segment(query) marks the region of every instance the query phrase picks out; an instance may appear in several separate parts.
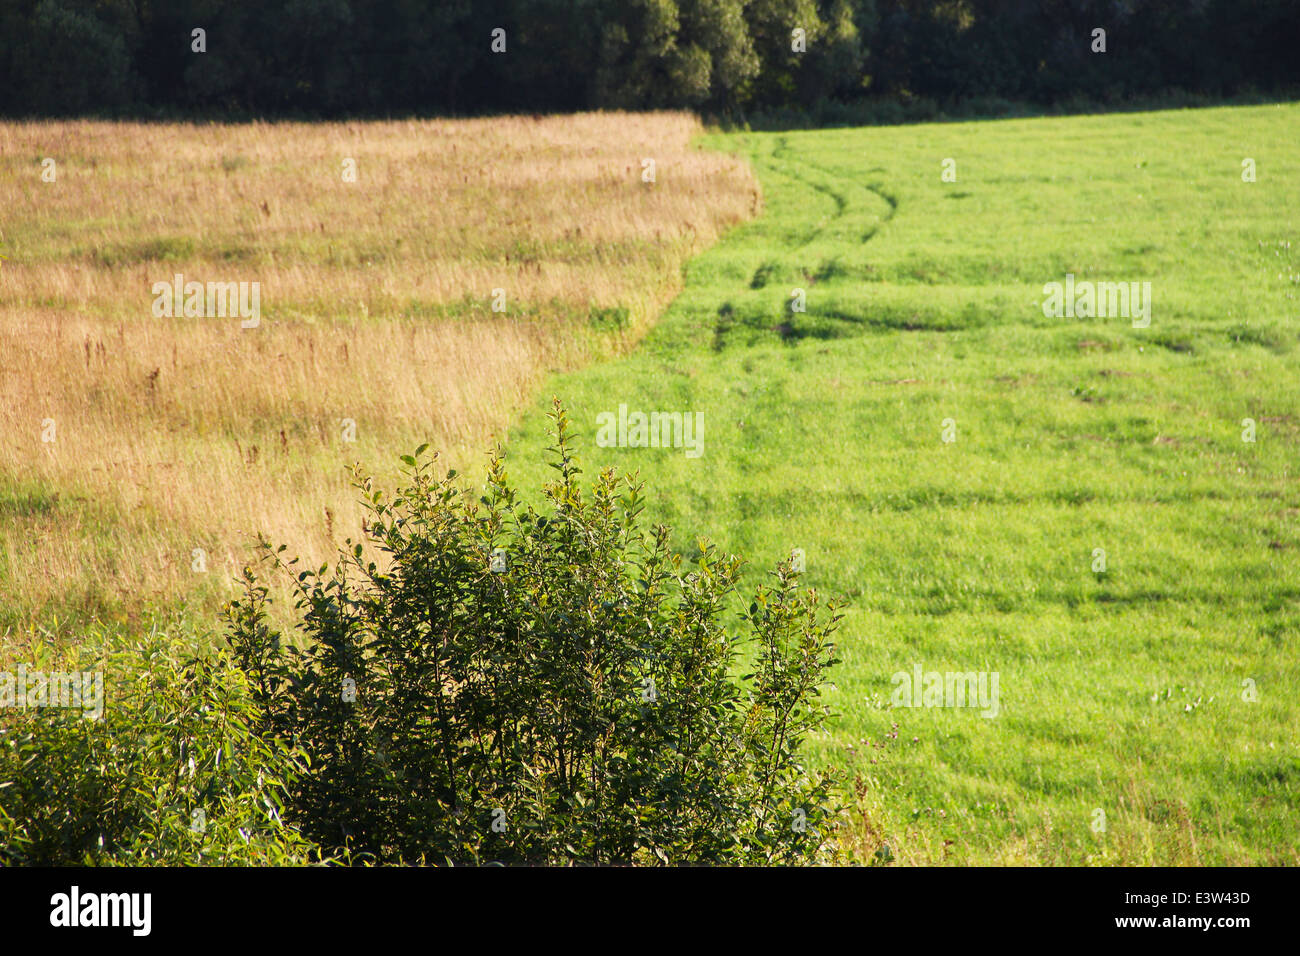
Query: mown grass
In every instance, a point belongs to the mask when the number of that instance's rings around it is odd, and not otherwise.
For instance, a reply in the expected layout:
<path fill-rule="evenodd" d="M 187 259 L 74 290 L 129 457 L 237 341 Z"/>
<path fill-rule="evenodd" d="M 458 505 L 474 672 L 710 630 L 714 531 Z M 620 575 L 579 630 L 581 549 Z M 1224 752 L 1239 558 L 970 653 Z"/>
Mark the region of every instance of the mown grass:
<path fill-rule="evenodd" d="M 656 516 L 677 529 L 683 552 L 704 532 L 760 569 L 802 547 L 808 585 L 851 597 L 832 704 L 838 716 L 813 758 L 846 771 L 857 802 L 855 838 L 862 858 L 917 863 L 1263 864 L 1300 862 L 1300 707 L 1297 449 L 1300 445 L 1298 215 L 1300 105 L 777 134 L 712 135 L 707 145 L 747 156 L 758 170 L 768 209 L 688 265 L 685 290 L 634 354 L 554 377 L 509 442 L 509 465 L 525 487 L 541 477 L 546 404 L 559 394 L 580 431 L 587 465 L 637 469 L 647 479 Z M 1071 274 L 1095 281 L 1150 281 L 1151 327 L 1134 329 L 1128 318 L 1046 318 L 1043 285 Z M 633 410 L 704 412 L 705 451 L 594 447 L 597 414 L 623 403 Z M 971 708 L 892 708 L 893 673 L 924 670 L 999 672 L 1001 714 L 988 720 Z M 790 312 L 792 289 L 806 290 L 807 313 Z M 1256 160 L 1258 181 L 1242 182 L 1242 159 Z M 941 181 L 943 159 L 956 160 L 957 182 Z M 1256 442 L 1242 441 L 1245 418 L 1256 422 Z M 1093 572 L 1095 549 L 1105 549 L 1106 571 Z M 953 419 L 955 442 L 942 441 L 943 420 Z"/>

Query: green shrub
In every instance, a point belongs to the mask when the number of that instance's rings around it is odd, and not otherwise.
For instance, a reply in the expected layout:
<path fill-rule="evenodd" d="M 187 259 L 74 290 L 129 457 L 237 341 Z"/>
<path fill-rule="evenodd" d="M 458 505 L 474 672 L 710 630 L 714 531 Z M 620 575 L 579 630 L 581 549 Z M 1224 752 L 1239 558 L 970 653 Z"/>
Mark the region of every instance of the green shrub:
<path fill-rule="evenodd" d="M 83 649 L 69 650 L 48 634 L 33 634 L 21 661 L 12 650 L 0 669 L 14 679 L 21 663 L 28 673 L 101 673 L 102 707 L 20 707 L 13 695 L 0 710 L 0 865 L 291 864 L 315 859 L 314 847 L 280 819 L 284 789 L 300 762 L 278 742 L 257 736 L 261 718 L 241 670 L 232 664 L 227 651 L 196 656 L 182 641 L 156 632 L 135 642 L 99 633 Z"/>
<path fill-rule="evenodd" d="M 748 612 L 750 674 L 738 676 L 742 642 L 720 623 L 742 564 L 703 542 L 690 563 L 670 551 L 668 529 L 640 530 L 641 484 L 605 470 L 585 494 L 567 434 L 567 418 L 557 402 L 554 414 L 556 479 L 545 486 L 545 514 L 517 501 L 498 453 L 488 465 L 486 493 L 477 502 L 455 483 L 455 472 L 435 477 L 436 456 L 405 456 L 407 485 L 389 499 L 358 468 L 355 479 L 366 503 L 366 546 L 350 541 L 334 565 L 299 572 L 263 542 L 270 563 L 294 575 L 301 642 L 285 642 L 267 625 L 267 586 L 248 568 L 243 599 L 231 604 L 231 644 L 262 706 L 269 731 L 307 752 L 311 768 L 294 782 L 286 816 L 323 847 L 351 846 L 384 861 L 447 863 L 787 863 L 833 859 L 838 816 L 829 780 L 802 767 L 799 746 L 826 718 L 816 698 L 833 658 L 832 634 L 841 616 L 780 564 L 772 586 L 760 586 Z"/>

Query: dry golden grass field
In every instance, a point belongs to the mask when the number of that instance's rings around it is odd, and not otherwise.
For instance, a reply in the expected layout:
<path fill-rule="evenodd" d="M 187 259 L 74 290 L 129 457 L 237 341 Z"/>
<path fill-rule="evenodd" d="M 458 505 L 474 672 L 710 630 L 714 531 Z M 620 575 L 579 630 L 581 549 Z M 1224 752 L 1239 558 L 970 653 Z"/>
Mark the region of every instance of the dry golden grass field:
<path fill-rule="evenodd" d="M 46 618 L 132 620 L 149 604 L 217 608 L 259 532 L 317 560 L 358 528 L 346 465 L 361 459 L 381 470 L 422 441 L 447 450 L 454 465 L 471 461 L 502 431 L 545 373 L 629 347 L 678 289 L 684 259 L 760 208 L 759 187 L 743 161 L 689 146 L 699 124 L 686 114 L 607 114 L 563 117 L 384 123 L 208 125 L 41 122 L 0 125 L 0 434 L 0 629 Z M 259 283 L 260 322 L 246 329 L 238 316 L 157 316 L 153 286 L 180 274 L 186 282 Z M 643 180 L 645 158 L 654 159 L 654 183 Z"/>

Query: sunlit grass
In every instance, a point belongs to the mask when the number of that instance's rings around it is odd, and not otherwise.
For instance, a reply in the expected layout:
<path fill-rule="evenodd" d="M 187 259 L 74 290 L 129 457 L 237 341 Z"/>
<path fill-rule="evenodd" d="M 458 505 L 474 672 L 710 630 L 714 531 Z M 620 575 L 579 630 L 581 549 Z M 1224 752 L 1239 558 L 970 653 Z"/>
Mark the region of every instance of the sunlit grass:
<path fill-rule="evenodd" d="M 512 434 L 509 463 L 527 485 L 539 479 L 546 401 L 560 394 L 584 440 L 585 464 L 641 470 L 655 516 L 675 527 L 684 553 L 701 533 L 751 560 L 754 577 L 796 547 L 806 551 L 806 584 L 851 598 L 831 704 L 838 714 L 814 759 L 846 771 L 860 806 L 855 840 L 866 860 L 884 849 L 904 863 L 1259 864 L 1300 862 L 1300 758 L 1297 645 L 1300 628 L 1300 493 L 1296 481 L 1300 437 L 1299 210 L 1300 159 L 1288 146 L 1300 132 L 1300 106 L 713 137 L 710 146 L 741 151 L 757 165 L 768 211 L 690 263 L 685 291 L 634 355 L 548 380 L 541 401 Z M 695 460 L 676 450 L 593 447 L 597 414 L 618 407 L 703 411 L 706 450 Z M 1152 282 L 1151 327 L 1138 330 L 1128 318 L 1053 319 L 1042 312 L 1043 286 L 1072 273 L 1081 279 Z M 891 708 L 896 671 L 998 671 L 1002 712 L 991 720 L 970 709 Z M 1258 181 L 1242 182 L 1242 158 L 1256 160 Z M 793 289 L 806 291 L 807 313 L 789 310 Z M 943 159 L 956 160 L 957 182 L 942 181 Z M 1256 441 L 1245 443 L 1243 419 L 1255 421 Z M 955 442 L 942 441 L 944 419 L 953 419 Z M 1096 549 L 1105 550 L 1106 571 L 1093 572 Z"/>
<path fill-rule="evenodd" d="M 725 228 L 758 211 L 758 190 L 746 163 L 690 145 L 699 123 L 682 113 L 383 123 L 210 125 L 53 122 L 0 125 L 0 342 L 0 625 L 35 617 L 136 619 L 146 604 L 185 603 L 214 612 L 258 531 L 318 558 L 358 527 L 345 465 L 360 458 L 384 473 L 400 450 L 428 440 L 457 462 L 478 457 L 547 373 L 625 350 L 679 288 L 681 264 Z M 152 286 L 177 274 L 189 280 L 260 283 L 261 325 L 241 330 L 239 318 L 155 318 Z M 655 160 L 654 182 L 642 181 L 644 159 Z M 42 180 L 46 157 L 54 159 L 54 181 Z M 355 163 L 356 182 L 344 180 L 348 159 Z M 505 311 L 492 309 L 499 288 Z"/>

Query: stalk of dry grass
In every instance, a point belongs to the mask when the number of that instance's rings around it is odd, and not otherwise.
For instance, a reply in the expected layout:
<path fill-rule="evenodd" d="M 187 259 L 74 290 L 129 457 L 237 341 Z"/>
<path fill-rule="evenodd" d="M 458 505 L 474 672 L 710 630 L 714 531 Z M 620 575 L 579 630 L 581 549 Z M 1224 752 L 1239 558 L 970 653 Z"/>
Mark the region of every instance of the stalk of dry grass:
<path fill-rule="evenodd" d="M 133 615 L 146 600 L 187 599 L 211 610 L 259 531 L 317 560 L 356 528 L 359 517 L 343 466 L 358 459 L 384 470 L 397 454 L 427 440 L 460 466 L 500 434 L 546 373 L 628 345 L 676 292 L 683 260 L 759 207 L 757 184 L 741 161 L 689 147 L 698 123 L 682 113 L 333 124 L 163 125 L 76 121 L 0 124 L 0 392 L 0 521 L 0 616 Z M 238 318 L 155 317 L 152 287 L 180 273 L 187 281 L 258 282 L 262 322 L 244 330 Z M 626 309 L 626 329 L 599 332 L 589 320 L 592 309 Z M 44 157 L 55 159 L 56 179 L 41 181 Z M 505 290 L 505 313 L 491 311 L 495 290 Z M 642 181 L 645 158 L 655 162 L 655 182 Z M 355 161 L 356 182 L 343 178 L 346 160 Z"/>

